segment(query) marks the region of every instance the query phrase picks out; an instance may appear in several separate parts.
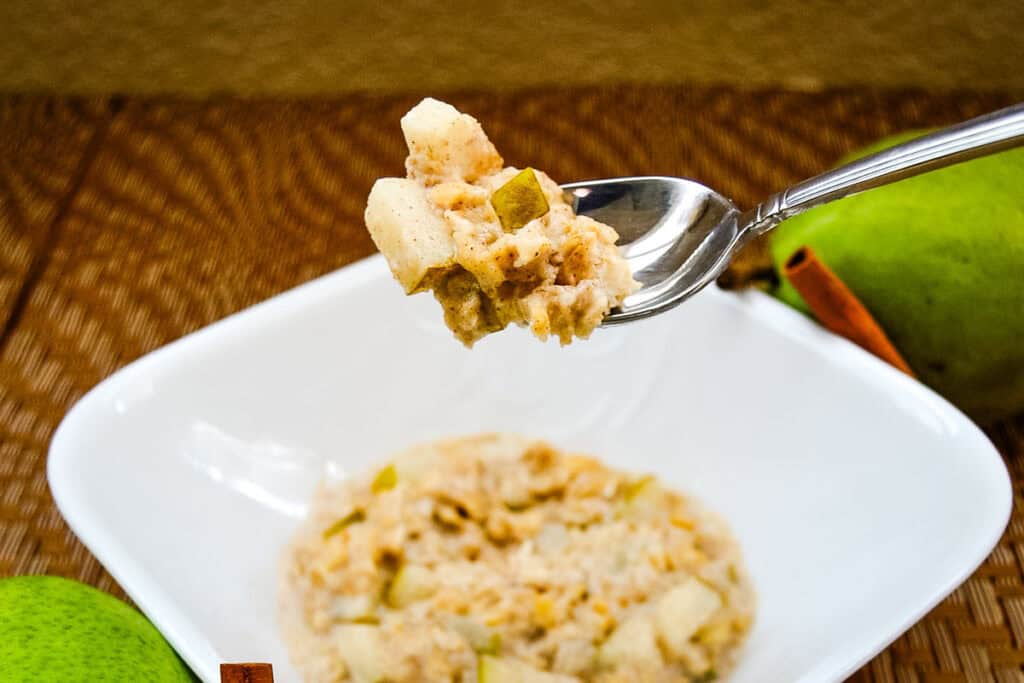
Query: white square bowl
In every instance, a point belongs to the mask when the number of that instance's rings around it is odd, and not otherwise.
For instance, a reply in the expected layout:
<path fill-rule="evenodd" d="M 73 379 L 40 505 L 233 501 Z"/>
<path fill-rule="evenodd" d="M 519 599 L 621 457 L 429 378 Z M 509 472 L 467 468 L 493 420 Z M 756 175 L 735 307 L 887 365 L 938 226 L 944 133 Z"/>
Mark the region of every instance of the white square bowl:
<path fill-rule="evenodd" d="M 263 303 L 151 354 L 105 381 L 73 407 L 52 442 L 48 476 L 57 503 L 71 527 L 205 681 L 216 682 L 221 661 L 272 661 L 279 681 L 297 681 L 274 622 L 278 557 L 321 476 L 369 466 L 395 450 L 423 439 L 495 430 L 545 437 L 562 446 L 589 450 L 617 466 L 658 474 L 724 513 L 741 541 L 760 597 L 758 618 L 732 683 L 840 681 L 902 632 L 969 575 L 996 543 L 1009 517 L 1012 488 L 999 454 L 971 422 L 936 394 L 761 294 L 733 295 L 713 289 L 658 319 L 600 331 L 565 350 L 513 330 L 484 340 L 470 353 L 441 326 L 439 306 L 429 296 L 404 297 L 377 256 Z"/>

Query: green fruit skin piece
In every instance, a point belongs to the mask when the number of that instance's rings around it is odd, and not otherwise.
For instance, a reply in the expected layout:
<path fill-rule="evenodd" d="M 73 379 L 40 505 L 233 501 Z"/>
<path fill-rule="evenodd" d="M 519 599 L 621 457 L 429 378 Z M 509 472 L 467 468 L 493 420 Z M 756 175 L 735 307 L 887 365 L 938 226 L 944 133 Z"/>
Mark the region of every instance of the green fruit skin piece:
<path fill-rule="evenodd" d="M 153 625 L 140 613 L 122 601 L 86 585 L 58 577 L 42 576 L 25 576 L 0 580 L 0 681 L 8 683 L 121 683 L 137 681 L 151 683 L 190 683 L 197 680 Z"/>
<path fill-rule="evenodd" d="M 963 163 L 876 189 L 811 210 L 784 222 L 771 235 L 771 253 L 779 273 L 785 260 L 799 247 L 809 245 L 866 305 L 920 378 L 976 419 L 984 422 L 1024 411 L 1024 149 L 1017 149 Z M 776 294 L 782 300 L 806 313 L 806 306 L 789 282 L 784 279 Z M 888 138 L 857 154 L 863 156 L 922 134 L 918 132 Z"/>
<path fill-rule="evenodd" d="M 525 168 L 493 193 L 491 203 L 504 230 L 510 232 L 519 229 L 535 219 L 544 216 L 549 210 L 547 199 L 533 169 Z"/>

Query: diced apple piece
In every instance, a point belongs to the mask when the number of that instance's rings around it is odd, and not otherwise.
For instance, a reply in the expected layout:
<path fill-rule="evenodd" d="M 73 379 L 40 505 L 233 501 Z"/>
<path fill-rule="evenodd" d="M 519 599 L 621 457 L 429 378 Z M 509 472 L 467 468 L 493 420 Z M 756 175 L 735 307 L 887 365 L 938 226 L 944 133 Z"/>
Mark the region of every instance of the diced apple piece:
<path fill-rule="evenodd" d="M 455 247 L 448 226 L 432 207 L 423 188 L 413 179 L 385 178 L 376 181 L 369 196 L 365 217 L 366 226 L 375 244 L 385 257 L 394 276 L 409 294 L 418 291 L 427 275 L 433 270 L 448 268 L 454 263 Z"/>
<path fill-rule="evenodd" d="M 495 191 L 491 198 L 491 203 L 504 230 L 510 232 L 519 229 L 531 221 L 548 213 L 549 205 L 546 197 L 533 169 L 527 167 Z"/>
<path fill-rule="evenodd" d="M 484 132 L 479 122 L 471 116 L 460 112 L 449 104 L 427 97 L 407 113 L 401 120 L 401 125 L 410 153 L 407 162 L 407 169 L 413 177 L 421 178 L 429 185 L 445 180 L 472 182 L 483 176 L 502 169 L 503 160 Z"/>
<path fill-rule="evenodd" d="M 391 583 L 387 595 L 387 601 L 390 606 L 396 608 L 402 608 L 414 602 L 430 597 L 436 590 L 433 573 L 428 569 L 419 565 L 405 564 L 399 569 Z"/>
<path fill-rule="evenodd" d="M 578 683 L 578 679 L 570 676 L 540 671 L 522 662 L 513 659 L 496 657 L 485 655 L 480 658 L 478 668 L 478 683 Z"/>
<path fill-rule="evenodd" d="M 610 668 L 616 668 L 620 666 L 632 666 L 647 670 L 663 666 L 661 654 L 658 647 L 654 624 L 647 615 L 636 615 L 619 625 L 599 650 L 598 657 L 599 663 Z"/>
<path fill-rule="evenodd" d="M 378 683 L 385 678 L 388 657 L 377 628 L 369 625 L 350 624 L 338 627 L 336 631 L 337 642 L 336 647 L 343 660 L 354 683 Z"/>
<path fill-rule="evenodd" d="M 658 634 L 666 648 L 677 656 L 684 651 L 691 638 L 722 606 L 722 601 L 718 594 L 699 580 L 691 577 L 660 598 L 655 609 L 655 618 Z"/>

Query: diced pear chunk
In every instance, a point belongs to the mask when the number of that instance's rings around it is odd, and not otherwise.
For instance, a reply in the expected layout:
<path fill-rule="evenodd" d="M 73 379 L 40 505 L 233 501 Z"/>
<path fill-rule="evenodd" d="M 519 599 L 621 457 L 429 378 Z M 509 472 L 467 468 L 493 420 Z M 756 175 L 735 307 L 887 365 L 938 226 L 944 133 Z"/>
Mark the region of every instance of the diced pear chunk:
<path fill-rule="evenodd" d="M 495 191 L 491 198 L 491 203 L 505 232 L 517 230 L 536 218 L 540 218 L 549 212 L 549 205 L 546 197 L 533 169 L 527 167 Z"/>
<path fill-rule="evenodd" d="M 359 622 L 373 621 L 377 619 L 376 609 L 379 601 L 376 597 L 364 594 L 358 595 L 340 595 L 335 597 L 332 602 L 332 613 L 335 618 L 342 621 Z"/>
<path fill-rule="evenodd" d="M 389 464 L 380 470 L 371 483 L 371 491 L 376 494 L 392 489 L 398 484 L 398 474 L 394 464 Z"/>
<path fill-rule="evenodd" d="M 667 650 L 678 656 L 685 651 L 691 638 L 722 606 L 721 598 L 716 592 L 697 579 L 692 577 L 678 586 L 672 589 L 659 599 L 655 609 L 655 621 L 658 633 Z"/>
<path fill-rule="evenodd" d="M 407 113 L 401 120 L 401 125 L 410 153 L 407 162 L 407 169 L 413 177 L 421 178 L 429 185 L 446 180 L 473 182 L 482 176 L 498 171 L 502 168 L 503 160 L 484 132 L 479 122 L 470 115 L 459 112 L 454 106 L 427 97 Z"/>
<path fill-rule="evenodd" d="M 478 669 L 478 683 L 579 683 L 575 677 L 541 671 L 514 659 L 489 656 L 485 655 L 480 658 Z"/>
<path fill-rule="evenodd" d="M 369 196 L 365 217 L 366 225 L 374 242 L 387 261 L 393 274 L 408 293 L 418 292 L 430 270 L 449 268 L 454 263 L 455 248 L 449 228 L 429 203 L 425 190 L 414 180 L 395 178 L 386 178 L 376 181 Z"/>
<path fill-rule="evenodd" d="M 490 655 L 496 655 L 500 652 L 501 638 L 500 633 L 493 631 L 472 617 L 460 615 L 451 615 L 447 620 L 448 625 L 462 636 L 474 651 L 481 654 Z"/>
<path fill-rule="evenodd" d="M 616 509 L 616 516 L 623 519 L 649 519 L 663 513 L 665 506 L 666 491 L 654 477 L 646 476 L 630 484 L 625 488 L 623 497 Z"/>
<path fill-rule="evenodd" d="M 354 683 L 380 683 L 385 677 L 388 654 L 384 647 L 377 627 L 359 624 L 348 624 L 336 628 L 336 647 L 343 660 Z"/>
<path fill-rule="evenodd" d="M 648 615 L 636 615 L 621 623 L 600 648 L 598 655 L 599 663 L 610 668 L 615 668 L 626 665 L 648 670 L 663 666 L 661 654 L 658 647 L 654 624 Z"/>
<path fill-rule="evenodd" d="M 402 608 L 414 602 L 430 597 L 436 591 L 433 572 L 422 566 L 410 564 L 405 564 L 399 569 L 391 583 L 387 595 L 387 601 L 390 606 L 396 608 Z"/>

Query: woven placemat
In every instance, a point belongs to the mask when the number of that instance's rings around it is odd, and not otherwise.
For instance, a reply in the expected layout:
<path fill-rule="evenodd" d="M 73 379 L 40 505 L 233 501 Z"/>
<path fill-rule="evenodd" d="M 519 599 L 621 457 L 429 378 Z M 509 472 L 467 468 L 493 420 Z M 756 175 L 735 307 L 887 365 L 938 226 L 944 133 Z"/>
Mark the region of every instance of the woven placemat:
<path fill-rule="evenodd" d="M 375 177 L 401 174 L 404 149 L 396 121 L 417 98 L 352 96 L 332 101 L 266 101 L 80 100 L 40 97 L 0 97 L 0 419 L 0 575 L 51 573 L 76 578 L 123 596 L 119 587 L 72 535 L 55 508 L 45 481 L 45 452 L 55 428 L 73 402 L 111 372 L 147 352 L 233 312 L 372 252 L 361 218 L 365 198 Z M 698 177 L 748 206 L 770 192 L 825 168 L 842 154 L 889 132 L 957 121 L 1010 103 L 999 94 L 848 91 L 821 93 L 747 92 L 709 88 L 638 87 L 493 95 L 452 95 L 450 101 L 479 117 L 510 163 L 544 168 L 560 180 L 644 173 Z M 1024 481 L 1024 422 L 1017 420 L 990 429 L 1013 471 L 1017 505 L 1008 531 L 987 563 L 962 587 L 853 678 L 858 681 L 1024 681 L 1024 519 L 1020 512 L 1020 482 Z M 755 246 L 738 268 L 756 268 L 764 262 L 763 249 Z"/>

